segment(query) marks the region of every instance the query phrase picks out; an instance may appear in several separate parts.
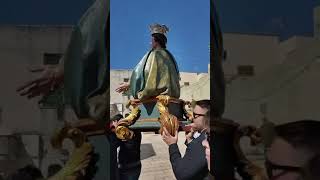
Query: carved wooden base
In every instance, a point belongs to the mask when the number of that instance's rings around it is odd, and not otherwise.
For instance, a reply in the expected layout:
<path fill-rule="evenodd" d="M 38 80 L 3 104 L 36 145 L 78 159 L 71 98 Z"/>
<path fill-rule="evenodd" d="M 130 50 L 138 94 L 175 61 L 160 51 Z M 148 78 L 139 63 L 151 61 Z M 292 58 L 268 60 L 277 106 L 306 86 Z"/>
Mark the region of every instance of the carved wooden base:
<path fill-rule="evenodd" d="M 92 144 L 91 146 L 87 141 L 87 139 L 85 133 L 78 129 L 70 126 L 67 126 L 63 128 L 56 131 L 56 133 L 52 136 L 51 141 L 52 146 L 57 149 L 61 149 L 64 139 L 71 139 L 75 146 L 75 148 L 65 166 L 56 174 L 52 177 L 48 179 L 50 180 L 66 180 L 77 179 L 84 176 L 85 174 L 85 170 L 88 166 L 91 159 L 90 153 L 91 154 L 93 150 Z"/>
<path fill-rule="evenodd" d="M 123 140 L 127 140 L 132 139 L 134 134 L 133 131 L 128 128 L 128 127 L 136 121 L 139 117 L 141 112 L 138 106 L 134 105 L 133 108 L 130 113 L 127 117 L 123 119 L 118 122 L 118 126 L 116 128 L 116 135 L 119 139 Z"/>
<path fill-rule="evenodd" d="M 170 114 L 168 109 L 168 105 L 170 101 L 179 101 L 166 95 L 160 95 L 155 98 L 153 98 L 150 100 L 146 100 L 145 102 L 141 102 L 138 100 L 130 100 L 127 105 L 127 107 L 128 107 L 132 106 L 133 108 L 129 116 L 119 121 L 118 125 L 116 129 L 116 134 L 119 139 L 126 140 L 132 139 L 133 135 L 133 131 L 129 129 L 130 125 L 134 124 L 139 117 L 141 112 L 138 106 L 139 104 L 152 101 L 157 101 L 157 107 L 159 111 L 160 115 L 159 119 L 158 120 L 161 126 L 160 131 L 161 135 L 163 131 L 164 126 L 172 136 L 175 136 L 175 134 L 179 127 L 179 122 L 176 116 Z"/>

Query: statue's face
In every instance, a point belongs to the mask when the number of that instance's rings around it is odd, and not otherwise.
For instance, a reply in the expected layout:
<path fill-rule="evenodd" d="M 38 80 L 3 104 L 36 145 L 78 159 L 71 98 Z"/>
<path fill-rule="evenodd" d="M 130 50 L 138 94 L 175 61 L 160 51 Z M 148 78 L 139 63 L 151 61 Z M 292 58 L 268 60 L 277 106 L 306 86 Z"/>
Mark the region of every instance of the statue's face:
<path fill-rule="evenodd" d="M 158 44 L 155 40 L 154 37 L 151 37 L 151 48 L 154 49 L 156 48 Z"/>

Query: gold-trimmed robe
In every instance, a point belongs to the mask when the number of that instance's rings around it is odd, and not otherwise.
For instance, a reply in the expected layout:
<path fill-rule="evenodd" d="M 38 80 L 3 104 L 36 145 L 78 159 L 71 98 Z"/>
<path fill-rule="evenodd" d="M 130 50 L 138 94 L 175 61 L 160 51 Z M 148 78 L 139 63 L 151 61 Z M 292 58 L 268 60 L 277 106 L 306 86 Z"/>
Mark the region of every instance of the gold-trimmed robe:
<path fill-rule="evenodd" d="M 180 86 L 179 81 L 180 79 L 179 72 L 176 61 L 172 55 L 168 50 L 162 48 L 158 48 L 147 52 L 134 69 L 131 76 L 130 83 L 130 91 L 132 96 L 137 99 L 144 100 L 161 94 L 170 96 L 176 98 L 180 98 Z"/>

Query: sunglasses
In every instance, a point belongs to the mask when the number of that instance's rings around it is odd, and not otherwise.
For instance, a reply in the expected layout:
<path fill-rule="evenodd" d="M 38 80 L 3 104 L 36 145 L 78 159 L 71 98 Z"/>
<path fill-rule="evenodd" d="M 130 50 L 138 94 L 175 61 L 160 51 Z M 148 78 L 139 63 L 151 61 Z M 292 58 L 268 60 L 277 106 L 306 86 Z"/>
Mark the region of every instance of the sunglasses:
<path fill-rule="evenodd" d="M 205 114 L 198 114 L 194 112 L 193 113 L 192 112 L 193 116 L 194 119 L 200 117 L 201 116 L 205 116 Z"/>
<path fill-rule="evenodd" d="M 301 167 L 293 166 L 288 166 L 275 164 L 268 160 L 265 161 L 265 166 L 267 174 L 269 178 L 275 180 L 281 176 L 282 176 L 287 173 L 292 172 L 298 173 L 301 174 L 303 173 L 303 169 Z M 281 174 L 273 175 L 273 171 L 276 170 L 282 170 Z"/>

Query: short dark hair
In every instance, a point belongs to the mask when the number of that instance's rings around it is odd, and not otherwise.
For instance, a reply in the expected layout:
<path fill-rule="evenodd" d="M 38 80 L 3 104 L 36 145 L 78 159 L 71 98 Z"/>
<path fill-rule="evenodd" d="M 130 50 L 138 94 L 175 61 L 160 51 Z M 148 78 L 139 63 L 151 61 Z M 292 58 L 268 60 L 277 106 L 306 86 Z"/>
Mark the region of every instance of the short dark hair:
<path fill-rule="evenodd" d="M 115 116 L 111 117 L 111 119 L 109 120 L 113 121 L 117 121 L 123 118 L 124 117 L 120 114 L 116 114 Z"/>
<path fill-rule="evenodd" d="M 162 48 L 166 48 L 167 39 L 166 36 L 160 33 L 155 33 L 151 35 L 153 36 L 151 37 L 154 37 L 154 40 L 159 43 Z"/>
<path fill-rule="evenodd" d="M 201 107 L 202 108 L 207 109 L 207 113 L 206 111 L 204 118 L 205 118 L 205 125 L 209 127 L 210 125 L 210 110 L 211 112 L 210 107 L 211 101 L 206 99 L 204 100 L 202 100 L 196 101 L 195 105 L 197 105 Z"/>
<path fill-rule="evenodd" d="M 299 147 L 299 148 L 303 148 L 314 151 L 320 153 L 320 140 L 319 142 L 320 134 L 320 121 L 310 120 L 302 120 L 300 121 L 292 122 L 276 126 L 275 130 L 277 136 L 283 139 L 296 148 Z"/>
<path fill-rule="evenodd" d="M 281 125 L 276 126 L 275 130 L 277 137 L 282 138 L 295 148 L 303 149 L 311 152 L 314 156 L 309 159 L 304 168 L 305 172 L 304 174 L 308 180 L 315 180 L 320 178 L 319 167 L 320 169 L 320 140 L 319 142 L 320 134 L 320 121 L 310 120 L 302 120 L 300 121 L 292 122 Z"/>
<path fill-rule="evenodd" d="M 205 108 L 209 110 L 210 110 L 211 102 L 210 100 L 204 99 L 206 100 L 202 100 L 196 101 L 195 105 L 197 105 L 201 107 L 201 108 Z"/>

